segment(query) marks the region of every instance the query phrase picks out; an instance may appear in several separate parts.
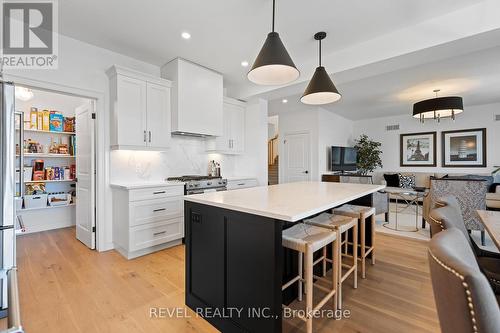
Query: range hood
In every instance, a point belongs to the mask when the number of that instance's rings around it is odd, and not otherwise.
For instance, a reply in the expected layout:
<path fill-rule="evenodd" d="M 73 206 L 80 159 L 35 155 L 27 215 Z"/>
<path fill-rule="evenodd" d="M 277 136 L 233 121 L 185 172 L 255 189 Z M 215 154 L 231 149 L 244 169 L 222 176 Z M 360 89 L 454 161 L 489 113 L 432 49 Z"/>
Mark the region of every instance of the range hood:
<path fill-rule="evenodd" d="M 177 58 L 162 66 L 161 73 L 162 77 L 172 81 L 171 99 L 172 123 L 172 134 L 179 135 L 202 137 L 208 137 L 221 136 L 223 133 L 223 78 L 221 74 L 207 68 L 180 58 Z"/>

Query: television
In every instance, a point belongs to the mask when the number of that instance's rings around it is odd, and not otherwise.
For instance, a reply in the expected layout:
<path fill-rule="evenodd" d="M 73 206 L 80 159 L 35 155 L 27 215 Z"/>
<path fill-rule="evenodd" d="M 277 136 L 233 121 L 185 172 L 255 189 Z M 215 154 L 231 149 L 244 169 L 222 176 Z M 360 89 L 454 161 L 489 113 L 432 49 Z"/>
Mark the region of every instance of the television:
<path fill-rule="evenodd" d="M 342 172 L 349 171 L 357 171 L 357 150 L 352 147 L 348 147 L 332 146 L 330 154 L 330 161 L 331 171 L 338 171 Z"/>

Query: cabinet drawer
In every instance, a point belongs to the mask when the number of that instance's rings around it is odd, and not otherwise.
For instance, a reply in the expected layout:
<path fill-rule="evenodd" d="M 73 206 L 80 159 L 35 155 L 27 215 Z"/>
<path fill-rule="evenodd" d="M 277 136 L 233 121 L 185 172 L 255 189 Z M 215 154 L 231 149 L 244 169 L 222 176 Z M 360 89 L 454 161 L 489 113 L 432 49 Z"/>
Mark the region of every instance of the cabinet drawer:
<path fill-rule="evenodd" d="M 129 200 L 134 201 L 152 199 L 162 198 L 176 196 L 184 196 L 184 186 L 183 185 L 179 186 L 157 187 L 137 189 L 130 190 L 129 195 Z"/>
<path fill-rule="evenodd" d="M 130 244 L 129 249 L 131 251 L 135 251 L 183 238 L 184 236 L 183 218 L 177 218 L 169 220 L 130 228 L 130 236 L 129 240 Z"/>
<path fill-rule="evenodd" d="M 182 197 L 159 198 L 158 199 L 138 201 L 130 203 L 130 218 L 129 227 L 150 223 L 166 220 L 179 217 L 183 215 L 183 201 Z"/>
<path fill-rule="evenodd" d="M 255 187 L 259 184 L 258 183 L 256 179 L 246 179 L 244 180 L 240 180 L 228 181 L 227 185 L 227 189 L 230 190 L 245 188 Z"/>

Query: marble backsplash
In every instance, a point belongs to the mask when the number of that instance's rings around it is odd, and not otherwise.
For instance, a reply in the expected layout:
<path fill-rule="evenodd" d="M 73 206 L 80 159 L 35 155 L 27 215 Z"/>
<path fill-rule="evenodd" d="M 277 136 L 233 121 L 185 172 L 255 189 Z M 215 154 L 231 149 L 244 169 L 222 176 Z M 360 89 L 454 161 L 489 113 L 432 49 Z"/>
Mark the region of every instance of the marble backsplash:
<path fill-rule="evenodd" d="M 237 156 L 207 153 L 205 150 L 205 139 L 193 137 L 173 136 L 169 150 L 164 152 L 140 151 L 130 151 L 124 150 L 116 151 L 112 151 L 110 155 L 110 177 L 111 183 L 118 182 L 161 181 L 168 177 L 193 174 L 194 175 L 206 175 L 208 168 L 208 162 L 213 159 L 221 164 L 222 175 L 225 177 L 233 176 L 237 174 L 235 169 Z"/>

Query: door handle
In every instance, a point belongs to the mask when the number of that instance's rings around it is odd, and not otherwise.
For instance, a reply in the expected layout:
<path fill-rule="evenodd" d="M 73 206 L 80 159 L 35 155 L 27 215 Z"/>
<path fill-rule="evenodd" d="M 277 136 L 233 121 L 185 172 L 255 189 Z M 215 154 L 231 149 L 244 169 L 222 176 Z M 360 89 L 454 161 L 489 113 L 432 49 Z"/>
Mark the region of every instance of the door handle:
<path fill-rule="evenodd" d="M 166 233 L 166 231 L 163 231 L 159 232 L 153 233 L 153 236 L 158 236 Z"/>
<path fill-rule="evenodd" d="M 147 134 L 145 129 L 144 132 L 144 142 L 147 142 Z"/>
<path fill-rule="evenodd" d="M 167 192 L 165 191 L 156 191 L 152 193 L 155 195 L 160 194 L 164 194 Z"/>
<path fill-rule="evenodd" d="M 154 209 L 153 212 L 157 212 L 164 211 L 167 209 L 165 208 L 160 208 L 158 209 Z"/>
<path fill-rule="evenodd" d="M 152 133 L 153 132 L 149 131 L 149 143 L 151 143 L 152 137 Z"/>

